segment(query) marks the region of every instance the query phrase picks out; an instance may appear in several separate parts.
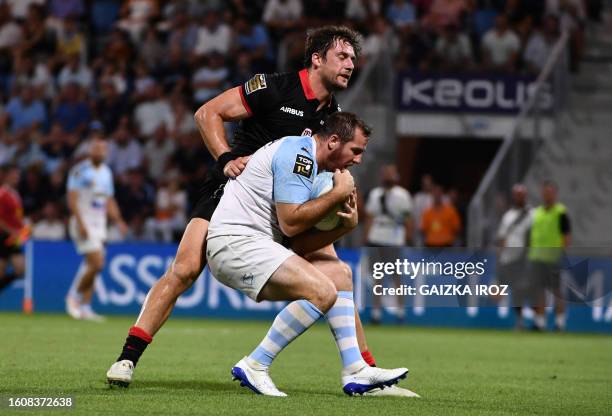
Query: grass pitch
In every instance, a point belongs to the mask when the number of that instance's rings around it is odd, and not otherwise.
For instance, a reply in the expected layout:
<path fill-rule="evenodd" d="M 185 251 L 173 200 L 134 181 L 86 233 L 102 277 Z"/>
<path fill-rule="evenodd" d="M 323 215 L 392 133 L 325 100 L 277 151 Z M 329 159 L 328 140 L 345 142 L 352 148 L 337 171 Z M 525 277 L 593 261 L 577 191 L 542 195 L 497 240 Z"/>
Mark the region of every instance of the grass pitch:
<path fill-rule="evenodd" d="M 133 318 L 113 318 L 102 324 L 74 321 L 60 315 L 37 315 L 29 317 L 15 314 L 0 314 L 0 414 L 39 414 L 47 411 L 9 410 L 6 406 L 7 397 L 44 397 L 73 396 L 76 407 L 65 411 L 55 410 L 51 414 L 166 415 L 278 415 L 454 415 L 494 414 L 557 415 L 561 414 L 594 415 L 610 414 L 612 407 L 612 337 L 592 335 L 515 333 L 498 331 L 385 327 L 366 327 L 369 344 L 381 367 L 406 366 L 411 370 L 410 376 L 399 384 L 422 394 L 422 399 L 344 396 L 339 381 L 340 364 L 337 351 L 327 326 L 318 324 L 287 348 L 274 363 L 271 374 L 278 387 L 290 396 L 285 399 L 257 396 L 231 380 L 229 368 L 258 343 L 268 329 L 270 322 L 219 321 L 171 319 L 148 348 L 136 369 L 135 380 L 128 389 L 110 388 L 105 384 L 105 372 L 118 355 Z"/>

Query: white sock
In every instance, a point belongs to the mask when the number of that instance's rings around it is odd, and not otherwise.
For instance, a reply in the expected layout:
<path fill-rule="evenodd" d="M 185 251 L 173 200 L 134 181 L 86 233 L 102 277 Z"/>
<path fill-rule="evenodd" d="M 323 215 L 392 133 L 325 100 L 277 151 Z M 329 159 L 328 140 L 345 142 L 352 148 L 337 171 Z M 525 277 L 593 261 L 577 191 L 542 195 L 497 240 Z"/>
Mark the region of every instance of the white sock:
<path fill-rule="evenodd" d="M 82 265 L 81 265 L 78 272 L 77 273 L 73 280 L 68 293 L 68 296 L 78 301 L 79 303 L 82 302 L 83 298 L 82 294 L 78 292 L 77 288 L 78 288 L 81 278 L 83 274 L 86 269 L 87 268 Z"/>
<path fill-rule="evenodd" d="M 565 330 L 566 326 L 566 317 L 564 313 L 561 313 L 556 315 L 555 320 L 556 326 L 561 330 Z"/>
<path fill-rule="evenodd" d="M 380 321 L 382 318 L 382 310 L 379 308 L 375 308 L 371 310 L 371 319 L 376 321 Z"/>
<path fill-rule="evenodd" d="M 355 308 L 353 298 L 353 293 L 350 291 L 339 291 L 336 302 L 331 309 L 327 312 L 326 316 L 341 356 L 343 367 L 343 373 L 348 374 L 352 374 L 367 366 L 367 363 L 363 360 L 356 337 L 355 318 Z"/>
<path fill-rule="evenodd" d="M 270 329 L 265 337 L 259 345 L 248 357 L 263 366 L 268 367 L 276 357 L 286 346 L 310 327 L 323 315 L 313 304 L 306 300 L 299 300 L 290 303 L 277 315 Z"/>
<path fill-rule="evenodd" d="M 545 329 L 546 325 L 546 319 L 545 315 L 536 315 L 534 319 L 534 322 L 537 328 L 541 329 Z"/>

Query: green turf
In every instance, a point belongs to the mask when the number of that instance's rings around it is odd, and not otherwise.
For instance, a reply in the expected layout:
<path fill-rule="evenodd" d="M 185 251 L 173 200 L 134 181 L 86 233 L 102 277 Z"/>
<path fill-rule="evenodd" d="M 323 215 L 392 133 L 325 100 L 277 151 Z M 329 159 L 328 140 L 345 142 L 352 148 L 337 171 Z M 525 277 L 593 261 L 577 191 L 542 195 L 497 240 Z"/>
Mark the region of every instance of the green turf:
<path fill-rule="evenodd" d="M 105 386 L 105 372 L 117 356 L 133 318 L 113 318 L 102 324 L 72 321 L 63 316 L 0 314 L 0 395 L 4 398 L 22 396 L 73 396 L 77 405 L 65 414 L 149 415 L 218 414 L 247 415 L 393 415 L 513 414 L 540 415 L 558 414 L 597 415 L 610 414 L 612 407 L 612 337 L 594 335 L 538 334 L 491 331 L 382 327 L 366 327 L 370 348 L 382 366 L 408 366 L 412 373 L 401 384 L 421 394 L 422 399 L 368 397 L 350 398 L 342 393 L 339 381 L 339 361 L 335 345 L 326 326 L 317 324 L 280 355 L 271 372 L 278 387 L 290 396 L 284 399 L 256 396 L 230 380 L 229 370 L 234 363 L 253 348 L 264 334 L 270 323 L 172 319 L 156 337 L 139 364 L 132 384 L 127 390 Z M 0 407 L 0 414 L 29 414 L 25 411 L 16 412 Z"/>

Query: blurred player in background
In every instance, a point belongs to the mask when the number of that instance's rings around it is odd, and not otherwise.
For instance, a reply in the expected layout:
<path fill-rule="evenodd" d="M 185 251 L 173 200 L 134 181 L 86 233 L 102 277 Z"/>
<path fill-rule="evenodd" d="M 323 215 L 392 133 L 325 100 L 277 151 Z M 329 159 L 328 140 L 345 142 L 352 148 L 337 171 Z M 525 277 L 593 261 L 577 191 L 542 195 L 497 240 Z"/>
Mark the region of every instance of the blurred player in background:
<path fill-rule="evenodd" d="M 513 206 L 503 214 L 497 233 L 497 244 L 499 248 L 498 267 L 497 275 L 499 283 L 510 285 L 516 320 L 515 329 L 522 329 L 522 307 L 525 300 L 526 290 L 528 283 L 525 278 L 526 268 L 526 248 L 528 244 L 531 221 L 531 208 L 527 203 L 527 188 L 522 184 L 515 184 L 512 189 Z"/>
<path fill-rule="evenodd" d="M 94 288 L 95 278 L 103 269 L 105 255 L 104 248 L 107 232 L 107 216 L 117 224 L 122 234 L 126 234 L 127 228 L 114 197 L 114 188 L 112 171 L 104 162 L 107 156 L 107 142 L 99 137 L 91 138 L 88 158 L 75 165 L 69 172 L 67 185 L 68 197 L 68 204 L 71 214 L 69 229 L 70 235 L 75 245 L 77 252 L 85 257 L 85 263 L 80 268 L 72 284 L 66 299 L 66 312 L 75 319 L 100 321 L 104 318 L 92 311 L 91 302 Z"/>
<path fill-rule="evenodd" d="M 399 185 L 399 174 L 396 165 L 386 165 L 381 168 L 380 177 L 381 186 L 371 189 L 365 208 L 366 216 L 364 229 L 366 238 L 364 244 L 370 248 L 369 252 L 378 262 L 395 262 L 401 254 L 401 247 L 413 245 L 414 225 L 412 215 L 413 205 L 410 193 Z M 371 323 L 380 324 L 382 317 L 382 296 L 373 296 L 372 302 Z M 394 296 L 396 317 L 399 323 L 405 319 L 404 296 Z M 395 287 L 399 287 L 402 282 L 400 276 L 388 276 Z"/>
<path fill-rule="evenodd" d="M 207 257 L 213 276 L 228 286 L 241 291 L 257 302 L 264 300 L 292 300 L 278 315 L 265 338 L 251 354 L 238 362 L 231 371 L 241 384 L 260 394 L 275 396 L 287 396 L 276 388 L 268 373 L 270 364 L 285 347 L 325 315 L 336 340 L 343 364 L 342 383 L 345 393 L 352 395 L 394 384 L 409 371 L 404 368 L 386 370 L 368 366 L 361 356 L 356 337 L 352 279 L 350 273 L 325 273 L 331 259 L 315 259 L 308 261 L 295 253 L 309 253 L 327 246 L 354 229 L 358 222 L 354 181 L 347 167 L 361 163 L 371 129 L 353 114 L 339 112 L 330 116 L 322 130 L 313 136 L 289 136 L 265 146 L 255 153 L 243 173 L 234 181 L 229 182 L 211 220 L 208 234 Z M 334 187 L 327 194 L 311 200 L 312 183 L 318 171 L 334 171 Z M 336 214 L 342 218 L 340 227 L 325 232 L 311 229 L 340 203 L 343 209 Z M 295 252 L 281 245 L 285 237 L 294 238 Z"/>
<path fill-rule="evenodd" d="M 544 181 L 541 187 L 542 205 L 538 206 L 533 212 L 530 234 L 528 259 L 530 272 L 529 277 L 535 289 L 536 303 L 534 307 L 534 329 L 542 331 L 546 329 L 545 300 L 546 290 L 551 291 L 555 298 L 555 330 L 565 330 L 566 323 L 565 308 L 565 303 L 561 295 L 560 266 L 561 258 L 571 241 L 571 226 L 566 207 L 557 201 L 557 185 L 551 181 Z"/>
<path fill-rule="evenodd" d="M 29 233 L 29 227 L 24 224 L 23 219 L 23 207 L 21 199 L 16 190 L 20 180 L 20 171 L 18 167 L 14 165 L 8 165 L 3 168 L 2 177 L 2 185 L 0 188 L 0 292 L 15 280 L 23 277 L 25 269 L 23 251 L 23 244 L 27 240 Z M 7 272 L 8 266 L 12 268 Z"/>
<path fill-rule="evenodd" d="M 201 199 L 197 204 L 181 240 L 174 262 L 148 293 L 137 321 L 129 331 L 120 356 L 107 373 L 108 382 L 128 386 L 132 379 L 133 370 L 143 352 L 169 316 L 178 297 L 192 286 L 206 265 L 205 252 L 209 221 L 222 195 L 224 186 L 228 179 L 237 177 L 245 167 L 250 155 L 264 145 L 285 136 L 298 135 L 311 135 L 317 132 L 331 113 L 341 110 L 332 93 L 346 89 L 354 68 L 354 61 L 360 52 L 360 39 L 359 34 L 345 27 L 325 26 L 309 32 L 306 42 L 305 63 L 306 68 L 300 71 L 280 74 L 258 74 L 242 85 L 228 90 L 204 104 L 195 114 L 196 123 L 207 147 L 218 163 L 205 182 Z M 368 350 L 361 323 L 357 314 L 358 339 L 361 351 L 367 363 L 375 366 L 375 360 Z M 241 121 L 230 148 L 223 122 Z M 336 260 L 337 256 L 331 244 L 322 251 L 311 253 L 312 257 Z"/>

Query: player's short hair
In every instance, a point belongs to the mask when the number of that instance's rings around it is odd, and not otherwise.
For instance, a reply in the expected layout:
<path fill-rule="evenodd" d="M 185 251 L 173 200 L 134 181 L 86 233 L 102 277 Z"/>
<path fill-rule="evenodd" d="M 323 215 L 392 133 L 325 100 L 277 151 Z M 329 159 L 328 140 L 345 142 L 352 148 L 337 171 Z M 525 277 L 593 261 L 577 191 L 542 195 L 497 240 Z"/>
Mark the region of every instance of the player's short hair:
<path fill-rule="evenodd" d="M 356 129 L 359 128 L 367 138 L 372 134 L 372 128 L 354 114 L 349 112 L 335 112 L 327 118 L 323 127 L 318 133 L 319 136 L 323 138 L 327 138 L 334 134 L 338 136 L 342 142 L 348 142 L 352 140 Z"/>
<path fill-rule="evenodd" d="M 348 42 L 353 48 L 357 58 L 361 50 L 361 35 L 357 32 L 345 26 L 339 26 L 329 25 L 318 28 L 308 30 L 305 45 L 304 66 L 308 68 L 312 66 L 312 62 L 311 58 L 314 53 L 318 53 L 325 59 L 326 54 L 329 49 L 333 48 L 337 41 Z"/>

